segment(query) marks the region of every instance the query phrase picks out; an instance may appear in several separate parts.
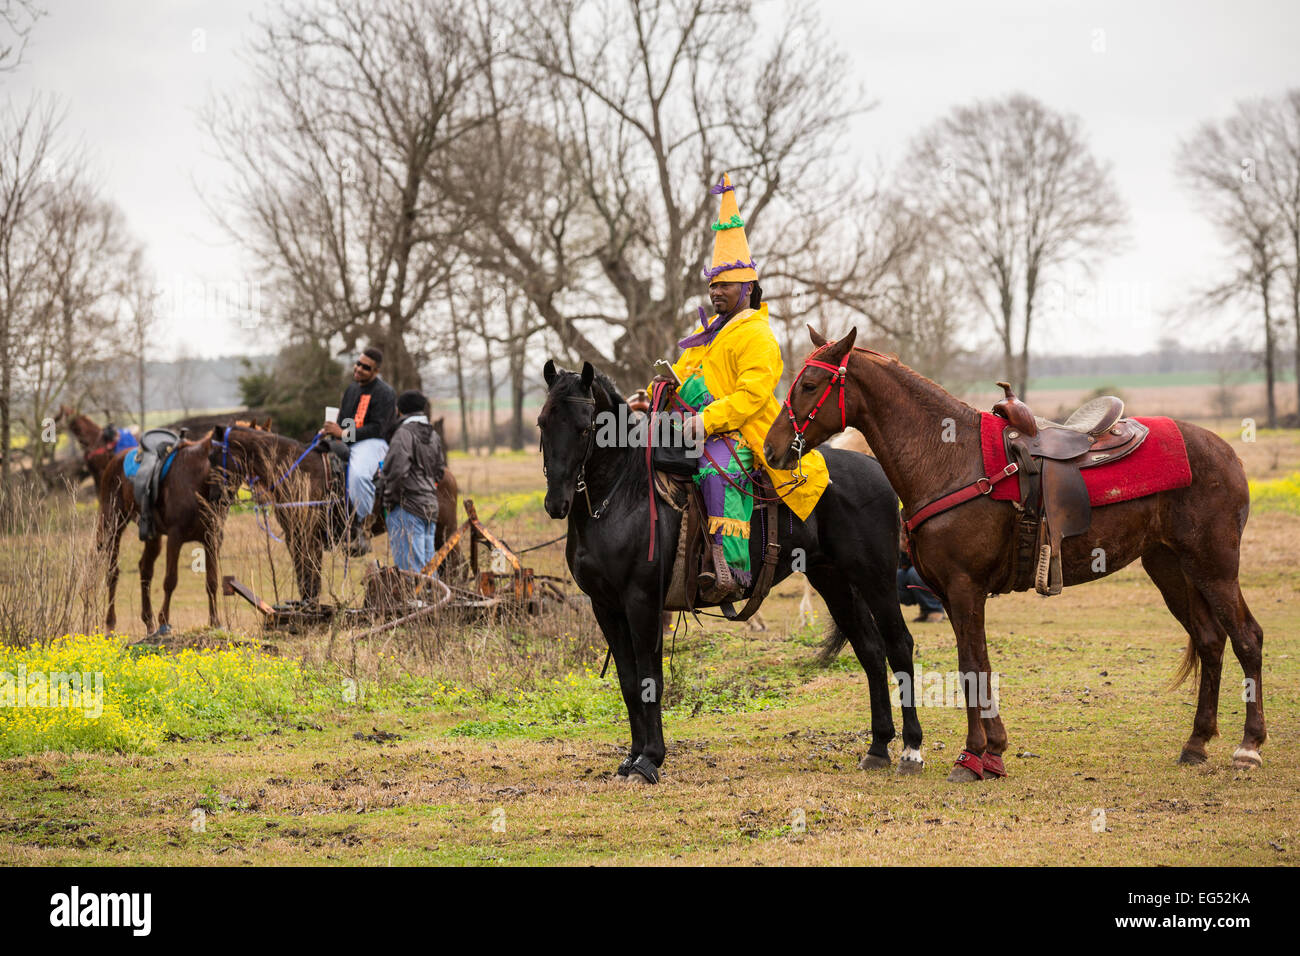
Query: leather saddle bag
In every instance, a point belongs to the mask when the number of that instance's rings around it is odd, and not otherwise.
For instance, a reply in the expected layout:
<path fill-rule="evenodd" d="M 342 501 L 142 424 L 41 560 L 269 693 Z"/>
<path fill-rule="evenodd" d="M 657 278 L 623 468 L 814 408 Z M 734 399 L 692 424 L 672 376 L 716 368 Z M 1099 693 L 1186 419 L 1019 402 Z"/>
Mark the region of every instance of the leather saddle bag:
<path fill-rule="evenodd" d="M 676 400 L 676 387 L 671 384 L 664 384 L 657 392 L 657 401 L 651 407 L 651 417 L 647 427 L 647 439 L 651 446 L 651 461 L 654 468 L 676 475 L 686 477 L 694 476 L 700 467 L 701 458 L 697 449 L 695 454 L 687 447 L 680 430 L 680 419 L 689 413 L 680 400 Z M 669 412 L 676 412 L 677 424 L 670 424 L 667 417 Z"/>

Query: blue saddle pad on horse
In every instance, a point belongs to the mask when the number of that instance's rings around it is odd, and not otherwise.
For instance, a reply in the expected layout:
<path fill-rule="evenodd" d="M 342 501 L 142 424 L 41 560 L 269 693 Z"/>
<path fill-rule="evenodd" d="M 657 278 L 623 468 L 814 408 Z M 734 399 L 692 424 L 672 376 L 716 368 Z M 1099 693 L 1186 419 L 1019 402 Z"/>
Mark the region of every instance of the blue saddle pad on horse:
<path fill-rule="evenodd" d="M 123 468 L 125 477 L 134 479 L 143 461 L 144 453 L 138 448 L 124 458 Z M 159 482 L 165 479 L 179 448 L 174 448 L 163 462 Z"/>

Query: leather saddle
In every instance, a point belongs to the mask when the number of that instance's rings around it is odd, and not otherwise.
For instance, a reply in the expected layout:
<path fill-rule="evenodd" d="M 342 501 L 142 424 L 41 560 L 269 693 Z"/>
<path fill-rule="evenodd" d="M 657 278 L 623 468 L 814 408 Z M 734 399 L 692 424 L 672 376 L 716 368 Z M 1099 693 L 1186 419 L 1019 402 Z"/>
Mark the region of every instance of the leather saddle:
<path fill-rule="evenodd" d="M 139 513 L 138 528 L 140 541 L 148 541 L 159 535 L 154 514 L 163 478 L 170 465 L 171 460 L 183 440 L 184 429 L 179 434 L 168 429 L 158 428 L 148 430 L 141 436 L 139 446 L 128 454 L 128 462 L 134 468 L 129 477 Z"/>
<path fill-rule="evenodd" d="M 1091 506 L 1082 470 L 1115 462 L 1135 452 L 1146 438 L 1150 429 L 1133 419 L 1123 418 L 1124 402 L 1115 396 L 1101 396 L 1082 405 L 1061 424 L 1035 415 L 1006 382 L 998 382 L 1006 397 L 994 405 L 993 412 L 1010 422 L 1003 435 L 1007 458 L 1018 466 L 1019 497 L 1015 504 L 1021 514 L 1017 530 L 1013 570 L 1004 591 L 1035 589 L 1043 595 L 1059 594 L 1063 587 L 1060 547 L 1063 538 L 1085 533 L 1090 528 Z"/>
<path fill-rule="evenodd" d="M 719 602 L 700 592 L 701 575 L 722 585 L 732 580 L 719 546 L 714 545 L 707 534 L 708 514 L 694 477 L 701 459 L 686 456 L 682 449 L 656 446 L 652 437 L 650 451 L 653 494 L 682 515 L 672 574 L 664 596 L 664 611 L 693 611 L 700 606 L 720 606 L 726 618 L 742 622 L 756 613 L 774 581 L 779 551 L 779 502 L 765 470 L 756 469 L 751 489 L 757 500 L 751 523 L 751 535 L 763 529 L 765 536 L 762 565 L 754 575 L 741 610 L 737 612 L 731 600 Z M 668 384 L 655 387 L 654 412 L 662 412 L 672 407 L 676 388 Z"/>
<path fill-rule="evenodd" d="M 731 601 L 717 602 L 710 600 L 699 589 L 701 573 L 714 570 L 715 557 L 720 558 L 706 533 L 708 517 L 701 494 L 692 479 L 675 472 L 655 469 L 654 486 L 660 500 L 682 514 L 672 574 L 664 595 L 664 611 L 693 611 L 702 606 L 718 606 L 729 620 L 746 621 L 757 611 L 773 584 L 779 552 L 779 507 L 776 501 L 758 502 L 751 523 L 751 534 L 765 533 L 762 565 L 754 575 L 749 590 L 743 595 L 745 603 L 738 612 Z M 765 472 L 760 470 L 753 482 L 752 492 L 762 498 L 774 497 L 774 491 Z"/>

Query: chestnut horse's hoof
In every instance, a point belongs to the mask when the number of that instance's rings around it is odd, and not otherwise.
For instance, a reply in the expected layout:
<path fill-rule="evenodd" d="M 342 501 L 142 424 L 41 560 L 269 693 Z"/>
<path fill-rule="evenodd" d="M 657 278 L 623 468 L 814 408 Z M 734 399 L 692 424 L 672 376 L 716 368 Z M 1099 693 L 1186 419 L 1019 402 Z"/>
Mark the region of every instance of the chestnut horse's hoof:
<path fill-rule="evenodd" d="M 889 756 L 880 756 L 868 753 L 860 761 L 858 765 L 859 769 L 866 770 L 888 770 L 892 766 Z"/>
<path fill-rule="evenodd" d="M 1007 774 L 1001 755 L 986 753 L 981 758 L 983 769 L 985 779 L 1005 778 Z"/>
<path fill-rule="evenodd" d="M 1184 748 L 1181 753 L 1177 763 L 1184 765 L 1197 765 L 1205 763 L 1208 759 L 1206 754 L 1186 748 Z"/>
<path fill-rule="evenodd" d="M 1262 758 L 1257 750 L 1240 747 L 1233 753 L 1233 767 L 1236 769 L 1243 769 L 1247 770 L 1257 768 L 1262 766 Z"/>
<path fill-rule="evenodd" d="M 948 782 L 966 783 L 978 781 L 984 779 L 983 764 L 981 757 L 963 749 L 947 778 Z"/>

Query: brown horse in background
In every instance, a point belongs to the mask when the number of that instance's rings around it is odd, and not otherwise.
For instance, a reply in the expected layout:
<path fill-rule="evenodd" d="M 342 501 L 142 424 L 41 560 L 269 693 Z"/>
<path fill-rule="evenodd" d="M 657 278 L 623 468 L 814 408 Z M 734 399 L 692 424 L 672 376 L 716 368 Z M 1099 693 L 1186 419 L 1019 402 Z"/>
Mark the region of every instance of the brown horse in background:
<path fill-rule="evenodd" d="M 1083 583 L 1118 570 L 1138 558 L 1189 637 L 1179 678 L 1200 668 L 1200 684 L 1193 730 L 1180 755 L 1180 763 L 1204 763 L 1209 740 L 1216 735 L 1222 652 L 1229 639 L 1247 680 L 1245 734 L 1232 759 L 1236 768 L 1260 766 L 1259 748 L 1266 740 L 1261 681 L 1263 633 L 1242 596 L 1238 578 L 1241 539 L 1249 510 L 1249 491 L 1243 466 L 1229 445 L 1212 432 L 1189 423 L 1175 422 L 1184 440 L 1193 479 L 1189 486 L 1093 509 L 1089 531 L 1062 541 L 1062 567 L 1065 586 Z M 840 341 L 830 342 L 810 328 L 814 346 L 787 398 L 787 414 L 776 419 L 765 441 L 765 458 L 777 468 L 793 468 L 802 452 L 821 443 L 846 422 L 860 428 L 900 497 L 906 517 L 951 492 L 984 479 L 980 413 L 896 360 L 855 346 L 856 329 Z M 1012 503 L 981 494 L 916 526 L 911 543 L 917 570 L 942 601 L 957 634 L 959 669 L 981 689 L 991 686 L 985 630 L 986 596 L 1004 590 L 1012 572 L 1017 513 Z M 990 755 L 996 776 L 1008 743 L 1002 720 L 968 693 L 966 751 L 977 759 Z M 978 779 L 959 759 L 948 779 L 963 782 Z M 1096 548 L 1104 549 L 1104 569 L 1093 569 Z M 838 372 L 809 364 L 817 360 Z M 824 403 L 820 416 L 809 414 Z"/>
<path fill-rule="evenodd" d="M 67 405 L 61 405 L 54 419 L 56 425 L 61 424 L 81 447 L 84 466 L 91 476 L 97 493 L 100 487 L 103 474 L 113 456 L 112 449 L 103 443 L 103 429 L 90 418 Z"/>
<path fill-rule="evenodd" d="M 300 598 L 313 604 L 319 600 L 324 551 L 344 541 L 346 516 L 343 494 L 327 476 L 327 461 L 323 446 L 312 447 L 287 437 L 235 425 L 213 437 L 208 457 L 218 479 L 230 494 L 241 484 L 247 485 L 258 503 L 273 511 L 292 560 Z M 456 479 L 448 467 L 438 483 L 439 510 L 435 530 L 435 543 L 439 548 L 455 528 L 458 491 Z M 377 534 L 385 531 L 378 506 L 372 516 L 372 531 Z"/>
<path fill-rule="evenodd" d="M 219 554 L 229 502 L 210 464 L 212 434 L 197 442 L 182 441 L 165 479 L 161 483 L 154 511 L 160 535 L 145 543 L 139 564 L 141 588 L 141 617 L 150 636 L 169 633 L 170 598 L 178 580 L 178 563 L 182 544 L 195 540 L 203 546 L 210 626 L 218 627 L 217 588 L 219 577 Z M 115 596 L 119 573 L 120 539 L 127 526 L 139 516 L 131 483 L 124 475 L 124 459 L 136 449 L 128 449 L 111 456 L 102 474 L 99 487 L 98 547 L 108 553 L 106 630 L 112 632 L 116 625 Z M 165 535 L 167 548 L 167 568 L 163 582 L 164 598 L 155 632 L 150 591 L 154 568 Z"/>

